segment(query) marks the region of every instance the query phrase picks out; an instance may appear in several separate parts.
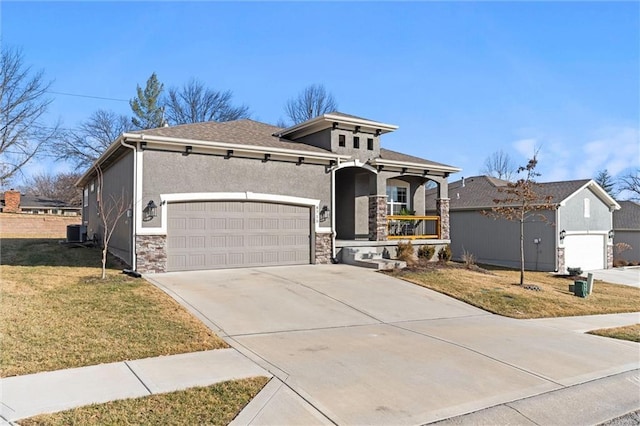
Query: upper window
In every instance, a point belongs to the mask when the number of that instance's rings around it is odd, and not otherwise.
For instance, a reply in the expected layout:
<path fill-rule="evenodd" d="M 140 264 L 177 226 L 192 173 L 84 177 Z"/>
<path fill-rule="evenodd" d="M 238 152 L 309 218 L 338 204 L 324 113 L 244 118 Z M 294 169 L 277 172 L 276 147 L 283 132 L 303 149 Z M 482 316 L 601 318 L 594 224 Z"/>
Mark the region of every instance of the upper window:
<path fill-rule="evenodd" d="M 339 146 L 341 147 L 345 147 L 346 145 L 345 138 L 346 140 L 345 135 L 341 134 L 339 136 Z"/>
<path fill-rule="evenodd" d="M 584 198 L 584 217 L 586 218 L 590 218 L 590 199 L 588 198 Z"/>
<path fill-rule="evenodd" d="M 84 207 L 87 207 L 89 203 L 89 188 L 87 187 L 85 187 L 83 193 Z"/>
<path fill-rule="evenodd" d="M 355 149 L 359 149 L 360 147 L 360 138 L 356 136 L 354 136 L 353 139 L 353 148 Z"/>
<path fill-rule="evenodd" d="M 371 151 L 374 149 L 374 145 L 373 140 L 374 142 L 373 138 L 368 138 L 367 141 L 367 149 Z"/>

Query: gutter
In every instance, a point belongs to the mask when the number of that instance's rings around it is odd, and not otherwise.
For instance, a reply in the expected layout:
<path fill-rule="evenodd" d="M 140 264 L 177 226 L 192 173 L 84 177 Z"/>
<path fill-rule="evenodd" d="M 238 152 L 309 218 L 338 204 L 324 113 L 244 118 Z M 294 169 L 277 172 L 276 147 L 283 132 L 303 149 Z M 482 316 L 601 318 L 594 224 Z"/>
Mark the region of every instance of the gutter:
<path fill-rule="evenodd" d="M 127 140 L 132 140 L 142 142 L 155 142 L 167 144 L 185 145 L 196 146 L 206 148 L 217 148 L 227 150 L 234 150 L 253 153 L 261 153 L 280 154 L 284 156 L 312 158 L 317 159 L 330 160 L 345 159 L 350 157 L 338 154 L 290 149 L 253 145 L 233 144 L 229 143 L 208 141 L 158 136 L 147 136 L 143 134 L 138 134 L 124 133 L 121 137 Z"/>

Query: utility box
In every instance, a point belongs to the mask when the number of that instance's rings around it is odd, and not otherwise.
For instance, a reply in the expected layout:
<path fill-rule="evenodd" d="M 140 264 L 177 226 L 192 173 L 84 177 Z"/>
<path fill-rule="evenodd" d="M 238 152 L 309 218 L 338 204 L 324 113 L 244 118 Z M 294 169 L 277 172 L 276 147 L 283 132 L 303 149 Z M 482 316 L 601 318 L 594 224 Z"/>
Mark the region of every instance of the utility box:
<path fill-rule="evenodd" d="M 67 225 L 67 242 L 72 242 L 81 243 L 86 240 L 86 227 L 82 225 L 72 225 Z"/>
<path fill-rule="evenodd" d="M 577 280 L 574 283 L 574 295 L 579 297 L 586 298 L 588 294 L 587 281 Z"/>

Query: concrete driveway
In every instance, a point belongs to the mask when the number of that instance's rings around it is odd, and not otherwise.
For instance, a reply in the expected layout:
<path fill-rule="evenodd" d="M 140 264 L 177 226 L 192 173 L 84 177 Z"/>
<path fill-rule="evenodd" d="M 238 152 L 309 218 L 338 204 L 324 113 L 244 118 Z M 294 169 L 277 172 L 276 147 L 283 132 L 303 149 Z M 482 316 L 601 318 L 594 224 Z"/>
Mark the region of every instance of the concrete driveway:
<path fill-rule="evenodd" d="M 366 269 L 342 265 L 310 266 L 303 266 L 158 274 L 147 277 L 182 303 L 233 346 L 277 377 L 283 392 L 274 392 L 272 409 L 263 411 L 252 423 L 287 423 L 287 419 L 299 424 L 424 424 L 612 375 L 637 369 L 639 362 L 638 345 L 564 330 L 529 321 L 514 320 L 493 315 L 437 293 Z M 278 405 L 285 395 L 297 397 L 298 405 Z"/>
<path fill-rule="evenodd" d="M 632 266 L 630 267 L 623 267 L 607 269 L 586 271 L 592 273 L 595 279 L 604 281 L 611 283 L 632 286 L 640 289 L 640 266 Z"/>

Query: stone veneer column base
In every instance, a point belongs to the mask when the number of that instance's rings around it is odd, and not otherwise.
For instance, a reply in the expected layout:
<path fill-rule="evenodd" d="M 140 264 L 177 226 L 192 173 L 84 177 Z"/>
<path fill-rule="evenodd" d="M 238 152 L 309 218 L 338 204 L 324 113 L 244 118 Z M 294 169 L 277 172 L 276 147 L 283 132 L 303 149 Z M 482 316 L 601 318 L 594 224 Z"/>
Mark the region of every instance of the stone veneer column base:
<path fill-rule="evenodd" d="M 557 250 L 557 257 L 558 273 L 565 273 L 566 269 L 565 260 L 565 248 L 560 246 Z"/>
<path fill-rule="evenodd" d="M 162 235 L 138 235 L 136 238 L 136 270 L 141 273 L 161 273 L 166 272 L 167 257 L 166 252 L 166 236 Z"/>
<path fill-rule="evenodd" d="M 386 220 L 387 206 L 386 195 L 382 196 L 378 195 L 369 196 L 369 241 L 387 241 L 387 218 Z"/>
<path fill-rule="evenodd" d="M 442 198 L 436 200 L 436 205 L 437 213 L 440 218 L 440 239 L 446 240 L 450 240 L 450 218 L 449 214 L 450 206 L 450 198 Z"/>
<path fill-rule="evenodd" d="M 607 264 L 605 268 L 610 269 L 614 267 L 614 246 L 608 243 L 607 248 Z"/>
<path fill-rule="evenodd" d="M 315 233 L 315 264 L 332 264 L 332 249 L 333 233 Z"/>

